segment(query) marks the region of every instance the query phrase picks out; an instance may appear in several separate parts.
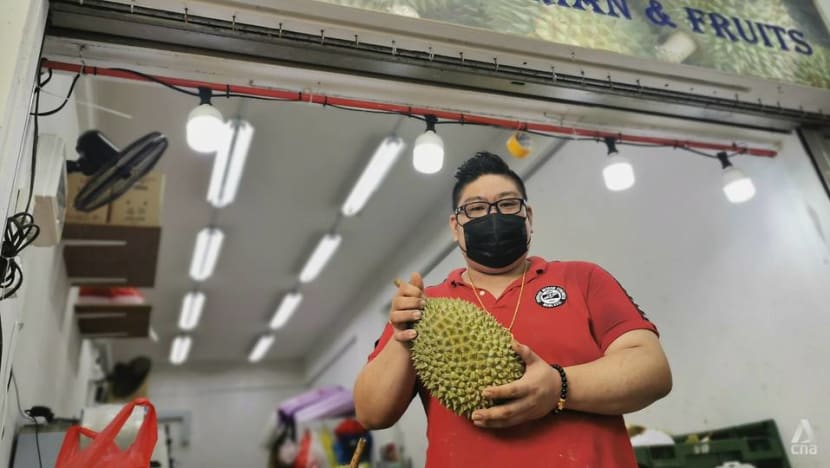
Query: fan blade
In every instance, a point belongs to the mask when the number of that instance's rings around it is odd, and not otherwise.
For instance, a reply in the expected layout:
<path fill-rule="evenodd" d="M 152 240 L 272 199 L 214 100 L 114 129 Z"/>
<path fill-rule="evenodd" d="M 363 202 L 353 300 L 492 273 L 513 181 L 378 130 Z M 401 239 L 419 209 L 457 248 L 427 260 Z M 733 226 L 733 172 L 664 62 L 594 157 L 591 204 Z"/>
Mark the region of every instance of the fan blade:
<path fill-rule="evenodd" d="M 88 212 L 110 203 L 121 196 L 143 177 L 152 170 L 168 147 L 168 139 L 159 132 L 152 132 L 134 141 L 118 154 L 117 158 L 99 170 L 79 193 L 75 201 L 75 209 Z"/>

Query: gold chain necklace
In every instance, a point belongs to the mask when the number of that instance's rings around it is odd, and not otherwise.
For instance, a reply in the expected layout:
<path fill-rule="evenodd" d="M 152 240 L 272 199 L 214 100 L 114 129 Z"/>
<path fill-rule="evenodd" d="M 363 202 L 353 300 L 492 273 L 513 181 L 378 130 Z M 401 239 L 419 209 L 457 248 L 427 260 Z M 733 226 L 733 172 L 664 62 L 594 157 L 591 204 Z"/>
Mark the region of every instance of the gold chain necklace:
<path fill-rule="evenodd" d="M 508 330 L 512 332 L 520 305 L 522 300 L 525 283 L 526 274 L 528 269 L 528 262 L 525 262 L 525 265 L 522 277 L 519 295 L 516 305 Z M 471 274 L 469 270 L 467 270 L 467 275 L 470 281 L 472 287 L 474 291 L 475 296 L 484 311 L 490 313 L 486 308 L 481 298 L 478 290 L 476 287 Z"/>

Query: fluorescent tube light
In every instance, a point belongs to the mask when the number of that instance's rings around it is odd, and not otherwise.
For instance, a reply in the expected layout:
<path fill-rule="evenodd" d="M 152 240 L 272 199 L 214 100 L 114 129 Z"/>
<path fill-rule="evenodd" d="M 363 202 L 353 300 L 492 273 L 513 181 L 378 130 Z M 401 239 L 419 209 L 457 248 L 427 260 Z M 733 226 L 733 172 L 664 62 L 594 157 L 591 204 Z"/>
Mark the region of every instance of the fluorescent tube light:
<path fill-rule="evenodd" d="M 184 296 L 183 300 L 178 324 L 180 329 L 187 331 L 193 330 L 198 324 L 200 320 L 205 300 L 205 295 L 201 292 L 190 292 Z"/>
<path fill-rule="evenodd" d="M 302 269 L 299 279 L 302 283 L 307 283 L 313 281 L 319 274 L 336 251 L 342 240 L 342 236 L 338 234 L 326 234 L 320 241 Z"/>
<path fill-rule="evenodd" d="M 264 335 L 259 338 L 254 346 L 251 351 L 248 358 L 250 362 L 254 363 L 262 360 L 265 356 L 272 345 L 274 341 L 274 335 Z"/>
<path fill-rule="evenodd" d="M 211 276 L 213 272 L 223 243 L 224 235 L 221 230 L 214 228 L 203 228 L 197 236 L 190 268 L 190 275 L 193 280 L 198 281 L 203 281 Z"/>
<path fill-rule="evenodd" d="M 223 128 L 225 136 L 216 154 L 207 196 L 208 202 L 216 208 L 222 208 L 233 202 L 236 196 L 254 132 L 253 126 L 248 122 L 238 119 L 230 119 Z"/>
<path fill-rule="evenodd" d="M 275 330 L 281 328 L 291 317 L 301 302 L 303 297 L 301 293 L 297 292 L 285 294 L 270 323 L 270 329 Z"/>
<path fill-rule="evenodd" d="M 370 197 L 377 189 L 396 161 L 405 146 L 404 140 L 396 136 L 389 136 L 382 141 L 354 186 L 342 207 L 343 216 L 354 216 L 362 210 Z"/>
<path fill-rule="evenodd" d="M 192 337 L 183 335 L 175 337 L 171 345 L 170 362 L 175 365 L 183 364 L 187 360 L 192 342 Z"/>

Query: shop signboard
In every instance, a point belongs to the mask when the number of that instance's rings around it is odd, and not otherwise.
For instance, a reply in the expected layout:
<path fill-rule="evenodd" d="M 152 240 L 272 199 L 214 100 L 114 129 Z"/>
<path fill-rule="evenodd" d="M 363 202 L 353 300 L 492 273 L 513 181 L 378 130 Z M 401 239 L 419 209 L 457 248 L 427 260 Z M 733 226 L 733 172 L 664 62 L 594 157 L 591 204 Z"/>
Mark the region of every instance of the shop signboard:
<path fill-rule="evenodd" d="M 561 44 L 613 52 L 630 56 L 709 68 L 736 74 L 819 88 L 830 88 L 830 35 L 813 0 L 322 0 L 328 3 L 435 21 Z"/>

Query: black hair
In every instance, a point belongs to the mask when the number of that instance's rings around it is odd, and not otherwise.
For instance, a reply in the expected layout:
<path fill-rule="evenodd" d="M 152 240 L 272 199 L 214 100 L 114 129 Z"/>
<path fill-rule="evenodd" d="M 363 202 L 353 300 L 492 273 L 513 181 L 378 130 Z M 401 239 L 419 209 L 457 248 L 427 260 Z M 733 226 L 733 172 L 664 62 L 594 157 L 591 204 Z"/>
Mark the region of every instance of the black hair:
<path fill-rule="evenodd" d="M 517 173 L 511 169 L 501 157 L 495 154 L 484 151 L 478 153 L 461 164 L 456 171 L 455 176 L 456 181 L 452 193 L 452 209 L 456 209 L 460 200 L 461 194 L 466 186 L 473 182 L 483 175 L 492 174 L 505 176 L 510 179 L 516 184 L 523 199 L 527 200 L 527 195 L 524 183 Z"/>

